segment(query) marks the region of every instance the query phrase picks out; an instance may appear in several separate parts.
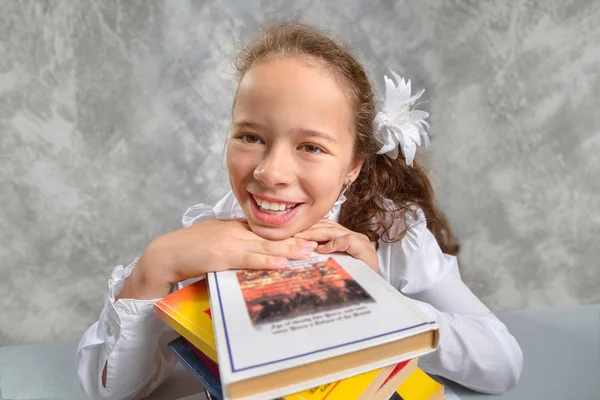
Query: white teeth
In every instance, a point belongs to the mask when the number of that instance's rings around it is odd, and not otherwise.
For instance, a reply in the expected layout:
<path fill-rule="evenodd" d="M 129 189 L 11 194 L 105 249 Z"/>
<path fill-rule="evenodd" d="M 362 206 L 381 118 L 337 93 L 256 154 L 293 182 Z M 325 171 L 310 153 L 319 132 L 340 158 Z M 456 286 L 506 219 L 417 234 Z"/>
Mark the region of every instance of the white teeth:
<path fill-rule="evenodd" d="M 277 211 L 284 211 L 292 208 L 296 205 L 294 204 L 287 204 L 281 203 L 271 202 L 254 197 L 255 200 L 259 207 L 264 210 Z"/>

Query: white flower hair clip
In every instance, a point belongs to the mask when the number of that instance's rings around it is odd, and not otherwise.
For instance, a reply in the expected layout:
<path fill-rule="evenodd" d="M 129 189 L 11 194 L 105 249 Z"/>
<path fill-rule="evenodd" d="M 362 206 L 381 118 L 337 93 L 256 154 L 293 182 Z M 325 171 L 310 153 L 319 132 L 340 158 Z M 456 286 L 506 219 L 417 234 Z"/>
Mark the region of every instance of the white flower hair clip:
<path fill-rule="evenodd" d="M 425 120 L 429 115 L 426 111 L 411 109 L 414 105 L 415 101 L 421 97 L 425 90 L 423 89 L 411 97 L 411 81 L 406 82 L 396 72 L 390 71 L 396 82 L 384 75 L 385 85 L 385 100 L 381 110 L 377 114 L 374 120 L 374 133 L 376 139 L 382 146 L 377 154 L 385 154 L 395 160 L 398 156 L 398 147 L 400 147 L 408 166 L 411 166 L 415 157 L 417 147 L 421 145 L 421 136 L 425 146 L 429 146 L 428 130 L 430 126 Z"/>

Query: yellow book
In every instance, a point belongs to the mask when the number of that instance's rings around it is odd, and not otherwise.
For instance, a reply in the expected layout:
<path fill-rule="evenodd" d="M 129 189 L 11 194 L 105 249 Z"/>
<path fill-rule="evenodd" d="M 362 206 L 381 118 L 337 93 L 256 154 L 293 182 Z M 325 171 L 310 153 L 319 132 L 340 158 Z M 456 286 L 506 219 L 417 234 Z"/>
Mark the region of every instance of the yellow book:
<path fill-rule="evenodd" d="M 282 399 L 289 400 L 337 400 L 360 399 L 357 397 L 373 384 L 378 375 L 383 375 L 384 380 L 392 368 L 388 368 L 380 369 L 360 374 L 350 378 L 309 389 L 292 395 L 286 396 Z"/>
<path fill-rule="evenodd" d="M 349 400 L 353 399 L 364 400 L 388 400 L 394 392 L 394 388 L 408 376 L 417 368 L 418 358 L 413 359 L 380 369 L 360 374 L 353 377 L 327 384 L 298 393 L 284 397 L 283 400 Z"/>
<path fill-rule="evenodd" d="M 395 395 L 389 400 L 444 400 L 444 387 L 424 372 L 419 367 L 397 388 Z"/>

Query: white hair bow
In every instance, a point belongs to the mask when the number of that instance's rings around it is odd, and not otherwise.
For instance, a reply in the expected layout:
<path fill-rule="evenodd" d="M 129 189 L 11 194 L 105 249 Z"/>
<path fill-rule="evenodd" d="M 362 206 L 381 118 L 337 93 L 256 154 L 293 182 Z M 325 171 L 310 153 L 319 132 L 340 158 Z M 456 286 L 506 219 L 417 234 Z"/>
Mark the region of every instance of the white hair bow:
<path fill-rule="evenodd" d="M 397 73 L 390 71 L 396 82 L 385 75 L 385 100 L 381 111 L 377 113 L 374 122 L 374 130 L 375 138 L 382 146 L 377 154 L 385 154 L 395 159 L 398 155 L 398 146 L 403 152 L 407 165 L 412 165 L 417 147 L 421 145 L 421 136 L 426 147 L 429 145 L 428 130 L 430 126 L 424 119 L 430 116 L 426 111 L 411 109 L 417 99 L 421 97 L 425 90 L 423 89 L 411 97 L 411 81 L 406 82 Z"/>

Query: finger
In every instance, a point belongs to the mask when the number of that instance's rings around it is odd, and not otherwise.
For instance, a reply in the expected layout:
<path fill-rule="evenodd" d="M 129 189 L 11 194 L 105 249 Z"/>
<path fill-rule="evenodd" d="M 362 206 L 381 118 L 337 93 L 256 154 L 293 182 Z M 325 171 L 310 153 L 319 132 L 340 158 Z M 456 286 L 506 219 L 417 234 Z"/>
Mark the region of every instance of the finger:
<path fill-rule="evenodd" d="M 309 248 L 313 250 L 318 246 L 318 242 L 303 239 L 294 237 L 292 237 L 282 241 L 282 242 L 287 244 L 305 248 Z"/>
<path fill-rule="evenodd" d="M 376 272 L 380 271 L 375 247 L 371 243 L 365 244 L 358 236 L 351 234 L 343 236 L 340 236 L 324 245 L 318 247 L 316 252 L 323 254 L 328 254 L 336 252 L 344 252 L 355 258 L 363 261 L 368 266 Z"/>
<path fill-rule="evenodd" d="M 321 245 L 317 247 L 317 252 L 325 254 L 336 252 L 346 252 L 351 255 L 348 251 L 351 245 L 352 238 L 351 235 L 345 235 L 343 236 L 339 236 L 329 241 L 325 244 Z"/>
<path fill-rule="evenodd" d="M 335 232 L 338 232 L 340 236 L 348 234 L 351 234 L 362 241 L 363 241 L 368 245 L 372 243 L 366 234 L 355 232 L 342 226 L 334 223 L 328 227 L 326 226 L 328 225 L 323 225 L 320 227 L 318 229 L 335 229 Z M 315 224 L 315 226 L 314 226 L 308 229 L 317 229 Z"/>
<path fill-rule="evenodd" d="M 297 233 L 294 237 L 303 239 L 311 241 L 323 242 L 327 241 L 331 241 L 337 237 L 342 236 L 349 234 L 349 231 L 344 228 L 333 226 L 324 226 L 320 227 L 310 228 L 304 231 Z"/>
<path fill-rule="evenodd" d="M 247 252 L 237 253 L 233 261 L 232 269 L 279 269 L 287 267 L 288 261 L 285 257 L 280 257 L 262 254 Z"/>
<path fill-rule="evenodd" d="M 339 226 L 344 226 L 339 223 L 327 218 L 321 218 L 323 219 L 319 220 L 320 223 L 324 223 L 331 224 Z"/>
<path fill-rule="evenodd" d="M 312 226 L 309 228 L 326 227 L 336 227 L 341 228 L 348 231 L 348 232 L 352 232 L 346 228 L 342 225 L 328 219 L 321 219 L 316 223 Z"/>
<path fill-rule="evenodd" d="M 317 247 L 317 252 L 324 254 L 327 254 L 335 252 L 344 252 L 356 258 L 362 259 L 372 252 L 371 246 L 367 246 L 364 242 L 355 235 L 351 234 L 337 237 L 325 244 Z"/>
<path fill-rule="evenodd" d="M 309 229 L 318 228 L 331 227 L 335 227 L 340 229 L 348 233 L 351 233 L 358 236 L 360 239 L 364 239 L 366 241 L 370 243 L 370 241 L 367 235 L 363 234 L 364 233 L 355 232 L 347 228 L 340 224 L 335 222 L 328 219 L 321 219 L 319 222 L 309 228 Z"/>
<path fill-rule="evenodd" d="M 274 241 L 261 239 L 259 240 L 252 240 L 245 248 L 248 252 L 273 256 L 284 257 L 290 259 L 304 259 L 309 257 L 312 253 L 312 248 L 285 243 L 284 241 Z"/>

